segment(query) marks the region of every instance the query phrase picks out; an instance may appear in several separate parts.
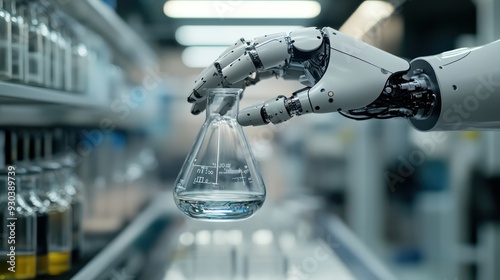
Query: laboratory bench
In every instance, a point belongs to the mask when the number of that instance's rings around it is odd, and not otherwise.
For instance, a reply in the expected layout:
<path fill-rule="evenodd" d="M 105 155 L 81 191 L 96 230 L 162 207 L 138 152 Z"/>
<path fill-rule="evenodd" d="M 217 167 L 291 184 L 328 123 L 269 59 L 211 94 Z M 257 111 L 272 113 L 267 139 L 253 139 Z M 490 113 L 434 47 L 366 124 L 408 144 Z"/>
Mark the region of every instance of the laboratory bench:
<path fill-rule="evenodd" d="M 313 279 L 317 280 L 328 279 L 350 280 L 359 279 L 389 280 L 396 279 L 351 232 L 339 218 L 311 205 L 320 205 L 317 198 L 309 197 L 299 197 L 282 202 L 266 201 L 263 208 L 254 216 L 247 220 L 235 222 L 211 222 L 197 221 L 186 217 L 176 208 L 170 191 L 166 191 L 157 196 L 105 247 L 70 278 L 75 280 L 102 279 L 194 280 L 215 279 L 281 279 L 292 280 Z"/>

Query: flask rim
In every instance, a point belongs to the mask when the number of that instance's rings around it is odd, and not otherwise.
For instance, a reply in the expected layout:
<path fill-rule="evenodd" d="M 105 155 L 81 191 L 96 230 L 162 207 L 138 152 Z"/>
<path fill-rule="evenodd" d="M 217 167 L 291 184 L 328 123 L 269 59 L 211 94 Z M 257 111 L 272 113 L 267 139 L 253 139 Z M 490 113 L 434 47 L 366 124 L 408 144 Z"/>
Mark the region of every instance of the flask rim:
<path fill-rule="evenodd" d="M 208 94 L 238 94 L 242 92 L 244 90 L 240 88 L 222 88 L 218 87 L 220 88 L 207 88 L 203 90 Z"/>
<path fill-rule="evenodd" d="M 214 115 L 221 116 L 228 115 L 236 118 L 239 107 L 239 99 L 241 92 L 244 90 L 240 88 L 207 88 L 206 92 L 207 99 L 206 97 L 207 106 L 206 104 L 207 119 Z"/>

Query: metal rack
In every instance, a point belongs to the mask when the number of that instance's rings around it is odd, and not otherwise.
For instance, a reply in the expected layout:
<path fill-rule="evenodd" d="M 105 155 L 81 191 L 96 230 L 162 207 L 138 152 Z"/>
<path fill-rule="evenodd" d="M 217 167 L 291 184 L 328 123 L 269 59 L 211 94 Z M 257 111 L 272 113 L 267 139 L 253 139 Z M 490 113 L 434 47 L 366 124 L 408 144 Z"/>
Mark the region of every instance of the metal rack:
<path fill-rule="evenodd" d="M 1 104 L 36 104 L 41 103 L 66 105 L 70 106 L 87 107 L 98 108 L 103 105 L 84 94 L 78 93 L 72 93 L 61 91 L 43 88 L 20 84 L 0 82 L 0 100 Z"/>
<path fill-rule="evenodd" d="M 100 1 L 94 0 L 85 0 L 81 1 L 71 0 L 65 1 L 53 1 L 64 13 L 76 20 L 86 27 L 100 35 L 109 45 L 113 52 L 114 62 L 121 66 L 129 76 L 139 79 L 154 69 L 156 58 L 154 51 L 111 9 Z M 0 100 L 1 104 L 53 104 L 73 106 L 94 109 L 104 107 L 103 100 L 96 100 L 95 96 L 62 91 L 27 85 L 5 82 L 0 82 Z"/>

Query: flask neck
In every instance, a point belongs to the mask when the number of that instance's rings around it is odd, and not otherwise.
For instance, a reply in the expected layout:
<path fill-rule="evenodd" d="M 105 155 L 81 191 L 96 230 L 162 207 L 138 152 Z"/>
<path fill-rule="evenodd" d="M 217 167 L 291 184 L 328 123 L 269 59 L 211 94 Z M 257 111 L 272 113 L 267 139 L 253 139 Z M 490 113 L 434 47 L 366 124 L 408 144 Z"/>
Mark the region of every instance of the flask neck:
<path fill-rule="evenodd" d="M 238 113 L 239 99 L 239 91 L 224 89 L 217 89 L 209 92 L 207 100 L 207 108 L 206 110 L 207 114 L 207 118 L 215 116 L 224 116 L 232 118 L 236 118 Z"/>

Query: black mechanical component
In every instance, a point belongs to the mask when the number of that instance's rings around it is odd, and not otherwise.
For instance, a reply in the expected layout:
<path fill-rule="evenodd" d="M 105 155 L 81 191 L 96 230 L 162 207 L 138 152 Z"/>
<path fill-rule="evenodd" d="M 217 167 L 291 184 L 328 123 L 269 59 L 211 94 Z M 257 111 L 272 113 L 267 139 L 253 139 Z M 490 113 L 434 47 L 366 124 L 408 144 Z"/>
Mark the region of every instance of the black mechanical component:
<path fill-rule="evenodd" d="M 403 74 L 389 79 L 381 95 L 373 102 L 367 106 L 359 109 L 349 110 L 346 112 L 339 111 L 339 113 L 345 117 L 356 120 L 379 119 L 387 119 L 397 117 L 411 118 L 416 117 L 420 119 L 424 119 L 431 115 L 436 99 L 436 95 L 430 88 L 429 78 L 425 74 L 421 74 L 405 79 Z"/>
<path fill-rule="evenodd" d="M 318 82 L 323 76 L 326 71 L 328 64 L 330 52 L 330 46 L 328 38 L 323 34 L 323 42 L 319 48 L 313 51 L 309 52 L 304 52 L 292 47 L 292 55 L 290 65 L 292 67 L 295 65 L 300 65 L 300 69 L 309 73 L 314 80 L 314 83 Z M 290 42 L 293 44 L 293 41 Z"/>

